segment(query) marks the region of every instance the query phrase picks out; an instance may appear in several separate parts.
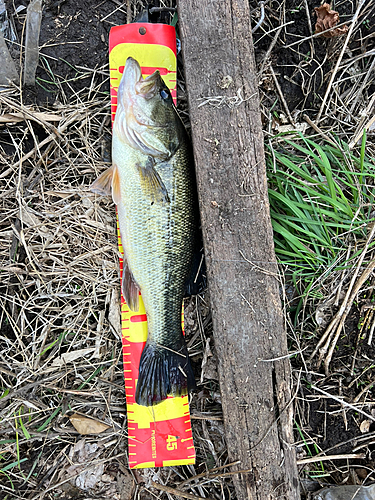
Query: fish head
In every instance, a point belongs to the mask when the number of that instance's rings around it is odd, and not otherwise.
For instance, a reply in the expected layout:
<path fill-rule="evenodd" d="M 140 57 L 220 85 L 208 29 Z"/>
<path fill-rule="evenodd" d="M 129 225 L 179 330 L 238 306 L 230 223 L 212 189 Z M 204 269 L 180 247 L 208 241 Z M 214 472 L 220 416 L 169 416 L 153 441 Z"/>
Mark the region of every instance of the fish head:
<path fill-rule="evenodd" d="M 114 127 L 114 132 L 124 141 L 134 148 L 139 149 L 146 154 L 164 159 L 171 157 L 178 148 L 182 124 L 177 112 L 169 89 L 163 80 L 158 70 L 144 79 L 139 64 L 135 59 L 129 57 L 126 62 L 124 72 L 118 89 L 117 100 L 117 108 Z"/>

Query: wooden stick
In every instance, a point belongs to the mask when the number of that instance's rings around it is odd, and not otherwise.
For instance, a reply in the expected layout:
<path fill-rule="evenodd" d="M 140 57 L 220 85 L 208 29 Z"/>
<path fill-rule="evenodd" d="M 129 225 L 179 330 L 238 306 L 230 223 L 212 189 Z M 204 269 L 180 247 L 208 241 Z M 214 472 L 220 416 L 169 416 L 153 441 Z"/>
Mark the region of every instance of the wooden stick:
<path fill-rule="evenodd" d="M 178 4 L 180 29 L 188 94 L 201 217 L 211 302 L 215 345 L 218 357 L 218 368 L 229 461 L 240 460 L 241 470 L 232 470 L 238 500 L 276 497 L 299 500 L 298 478 L 292 431 L 291 377 L 289 359 L 282 356 L 288 351 L 279 294 L 279 286 L 268 200 L 262 129 L 259 107 L 258 81 L 252 43 L 249 4 L 248 0 L 221 0 L 219 9 L 216 0 L 180 0 Z M 225 76 L 231 82 L 228 88 L 221 88 L 219 84 Z M 232 96 L 242 96 L 230 107 Z M 204 96 L 207 105 L 201 105 Z"/>

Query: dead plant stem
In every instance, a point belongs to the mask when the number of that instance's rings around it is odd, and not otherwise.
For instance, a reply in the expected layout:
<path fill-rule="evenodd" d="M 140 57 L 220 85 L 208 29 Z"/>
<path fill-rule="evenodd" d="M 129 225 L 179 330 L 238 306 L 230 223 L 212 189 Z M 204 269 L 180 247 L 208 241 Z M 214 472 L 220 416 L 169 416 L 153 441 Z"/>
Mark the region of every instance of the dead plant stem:
<path fill-rule="evenodd" d="M 356 11 L 354 15 L 343 46 L 340 54 L 337 60 L 336 64 L 329 81 L 325 94 L 316 119 L 316 124 L 319 124 L 322 114 L 325 108 L 326 103 L 331 93 L 331 89 L 343 57 L 352 34 L 357 20 L 362 8 L 366 1 L 367 0 L 360 0 Z"/>

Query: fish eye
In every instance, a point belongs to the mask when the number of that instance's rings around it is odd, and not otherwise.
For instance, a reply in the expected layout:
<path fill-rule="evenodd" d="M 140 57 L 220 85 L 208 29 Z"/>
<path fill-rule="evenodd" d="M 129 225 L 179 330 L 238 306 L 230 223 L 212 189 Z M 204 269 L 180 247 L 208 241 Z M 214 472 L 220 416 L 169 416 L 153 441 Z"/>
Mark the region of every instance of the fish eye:
<path fill-rule="evenodd" d="M 169 96 L 170 98 L 170 94 L 167 90 L 163 89 L 160 92 L 160 96 L 161 96 L 163 100 L 168 100 Z"/>

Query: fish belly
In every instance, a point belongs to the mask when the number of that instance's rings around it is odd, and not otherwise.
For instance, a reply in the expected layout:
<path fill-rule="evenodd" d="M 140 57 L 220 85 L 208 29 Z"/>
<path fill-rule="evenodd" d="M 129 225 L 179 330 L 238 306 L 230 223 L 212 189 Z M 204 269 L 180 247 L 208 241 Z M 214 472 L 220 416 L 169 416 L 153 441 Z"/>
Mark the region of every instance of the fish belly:
<path fill-rule="evenodd" d="M 124 145 L 121 155 L 115 155 L 117 148 L 114 144 L 114 163 L 118 166 L 121 192 L 121 204 L 117 205 L 120 230 L 125 256 L 133 276 L 141 291 L 148 319 L 149 340 L 170 348 L 181 342 L 181 308 L 185 283 L 190 269 L 194 240 L 194 213 L 191 175 L 183 150 L 177 152 L 170 161 L 154 165 L 168 193 L 169 201 L 155 201 L 148 187 L 143 184 L 137 165 L 144 165 L 148 157 Z"/>

